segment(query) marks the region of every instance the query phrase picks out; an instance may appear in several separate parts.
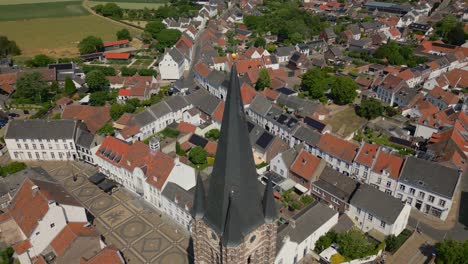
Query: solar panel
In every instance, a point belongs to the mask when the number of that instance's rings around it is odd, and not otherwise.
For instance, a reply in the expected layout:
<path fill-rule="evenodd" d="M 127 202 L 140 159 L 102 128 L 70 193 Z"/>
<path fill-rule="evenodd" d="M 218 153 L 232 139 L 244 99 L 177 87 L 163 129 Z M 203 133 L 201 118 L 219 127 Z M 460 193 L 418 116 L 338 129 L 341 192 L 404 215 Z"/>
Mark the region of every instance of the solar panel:
<path fill-rule="evenodd" d="M 283 124 L 285 124 L 283 123 L 287 120 L 287 116 L 283 115 L 280 115 L 277 120 L 278 123 Z"/>
<path fill-rule="evenodd" d="M 295 93 L 295 91 L 285 87 L 283 87 L 276 90 L 277 91 L 286 95 L 291 95 Z"/>
<path fill-rule="evenodd" d="M 390 137 L 389 141 L 397 144 L 410 147 L 412 146 L 412 142 L 407 140 L 395 137 L 391 136 L 393 137 Z"/>
<path fill-rule="evenodd" d="M 432 45 L 435 46 L 446 48 L 454 49 L 456 46 L 442 43 L 433 42 Z"/>
<path fill-rule="evenodd" d="M 195 134 L 193 134 L 189 140 L 189 142 L 197 146 L 203 147 L 204 148 L 208 142 L 208 140 Z"/>
<path fill-rule="evenodd" d="M 266 132 L 264 132 L 259 138 L 256 142 L 257 145 L 264 149 L 268 146 L 273 139 L 274 137 L 270 133 Z"/>
<path fill-rule="evenodd" d="M 250 123 L 252 122 L 247 122 L 247 126 L 249 133 L 251 132 L 254 127 L 254 124 Z"/>
<path fill-rule="evenodd" d="M 313 128 L 314 128 L 321 132 L 325 127 L 326 125 L 314 119 L 308 118 L 310 117 L 305 117 L 304 119 L 304 123 L 305 123 Z"/>

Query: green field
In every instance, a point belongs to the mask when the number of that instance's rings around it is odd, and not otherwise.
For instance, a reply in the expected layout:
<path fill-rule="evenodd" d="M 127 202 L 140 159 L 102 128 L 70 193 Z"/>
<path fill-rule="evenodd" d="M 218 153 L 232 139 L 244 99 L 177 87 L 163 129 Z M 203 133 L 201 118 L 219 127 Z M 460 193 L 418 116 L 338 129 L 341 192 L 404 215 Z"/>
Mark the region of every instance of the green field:
<path fill-rule="evenodd" d="M 64 2 L 52 2 L 46 3 L 24 4 L 2 5 L 0 9 L 0 21 L 9 21 L 30 19 L 43 18 L 61 17 L 82 16 L 89 14 L 84 8 L 80 1 L 66 1 Z M 0 34 L 3 30 L 0 27 Z"/>
<path fill-rule="evenodd" d="M 165 3 L 169 3 L 169 0 L 95 0 L 93 1 L 100 2 L 112 2 L 119 3 L 117 2 L 134 3 L 160 3 L 164 4 Z"/>
<path fill-rule="evenodd" d="M 87 36 L 92 35 L 100 37 L 104 40 L 115 40 L 115 34 L 122 26 L 97 16 L 91 15 L 81 16 L 61 18 L 50 18 L 29 20 L 0 22 L 0 35 L 6 35 L 8 38 L 16 41 L 23 53 L 23 56 L 30 56 L 41 53 L 56 57 L 61 56 L 75 56 L 78 54 L 77 45 L 80 40 Z M 137 34 L 131 30 L 132 36 Z"/>
<path fill-rule="evenodd" d="M 67 2 L 65 1 L 71 2 L 78 1 L 76 0 L 0 0 L 0 5 L 10 5 L 29 4 L 46 3 L 53 2 Z"/>
<path fill-rule="evenodd" d="M 164 5 L 166 3 L 154 3 L 148 2 L 150 3 L 136 2 L 129 2 L 129 0 L 126 1 L 128 2 L 119 2 L 121 1 L 115 2 L 111 1 L 124 9 L 144 9 L 145 7 L 149 9 L 156 9 L 159 7 Z M 104 2 L 102 1 L 91 1 L 87 2 L 88 6 L 93 7 L 100 4 L 105 4 L 109 2 L 109 1 Z"/>

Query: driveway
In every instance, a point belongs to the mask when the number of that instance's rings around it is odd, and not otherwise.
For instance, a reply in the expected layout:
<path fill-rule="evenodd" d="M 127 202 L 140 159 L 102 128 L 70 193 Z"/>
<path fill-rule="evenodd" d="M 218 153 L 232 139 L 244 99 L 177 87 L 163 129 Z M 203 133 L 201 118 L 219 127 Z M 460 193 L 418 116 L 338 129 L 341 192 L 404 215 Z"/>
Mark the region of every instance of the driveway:
<path fill-rule="evenodd" d="M 158 211 L 139 197 L 121 187 L 111 195 L 105 193 L 96 186 L 88 181 L 88 177 L 98 171 L 95 167 L 79 162 L 41 162 L 33 165 L 40 165 L 54 178 L 59 182 L 95 216 L 94 224 L 103 236 L 106 243 L 114 245 L 120 249 L 128 263 L 191 263 L 191 254 L 189 254 L 190 236 L 181 226 L 175 225 L 171 219 Z M 73 175 L 78 176 L 75 182 L 73 179 Z"/>

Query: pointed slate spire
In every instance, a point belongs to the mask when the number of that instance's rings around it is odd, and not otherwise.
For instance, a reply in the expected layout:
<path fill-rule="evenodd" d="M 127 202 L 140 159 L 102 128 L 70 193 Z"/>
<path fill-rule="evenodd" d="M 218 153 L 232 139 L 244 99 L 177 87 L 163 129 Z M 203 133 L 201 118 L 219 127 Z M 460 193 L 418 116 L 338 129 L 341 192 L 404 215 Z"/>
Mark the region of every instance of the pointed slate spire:
<path fill-rule="evenodd" d="M 231 70 L 230 79 L 222 122 L 220 137 L 216 154 L 214 167 L 210 180 L 209 188 L 206 203 L 206 208 L 204 216 L 205 222 L 216 232 L 221 236 L 225 230 L 230 230 L 228 238 L 237 237 L 232 232 L 240 232 L 239 235 L 243 236 L 248 234 L 257 227 L 264 223 L 264 219 L 260 189 L 247 127 L 246 119 L 240 92 L 240 85 L 235 63 Z M 226 222 L 229 204 L 230 202 L 241 214 L 234 215 L 232 220 Z"/>
<path fill-rule="evenodd" d="M 196 186 L 194 198 L 193 213 L 194 219 L 199 220 L 203 218 L 205 210 L 205 192 L 203 183 L 201 178 L 200 173 L 198 173 Z"/>
<path fill-rule="evenodd" d="M 223 244 L 223 245 L 228 246 L 233 246 L 237 245 L 241 243 L 243 238 L 240 228 L 242 226 L 237 223 L 240 219 L 236 219 L 236 216 L 239 216 L 239 212 L 232 200 L 232 196 L 231 198 L 230 196 L 228 205 L 226 218 L 225 229 L 222 236 Z"/>
<path fill-rule="evenodd" d="M 278 215 L 273 193 L 273 186 L 271 178 L 271 174 L 268 178 L 267 186 L 266 186 L 263 198 L 263 204 L 262 202 L 263 207 L 263 211 L 266 223 L 270 223 L 274 222 L 277 218 Z"/>

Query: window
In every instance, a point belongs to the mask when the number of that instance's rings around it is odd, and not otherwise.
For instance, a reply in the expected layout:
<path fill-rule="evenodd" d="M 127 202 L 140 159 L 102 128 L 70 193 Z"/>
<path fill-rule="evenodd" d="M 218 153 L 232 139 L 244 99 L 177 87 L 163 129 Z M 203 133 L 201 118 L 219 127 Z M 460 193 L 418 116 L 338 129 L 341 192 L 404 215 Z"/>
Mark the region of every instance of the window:
<path fill-rule="evenodd" d="M 40 144 L 40 148 L 43 149 L 44 149 L 44 144 Z"/>
<path fill-rule="evenodd" d="M 17 146 L 19 148 L 21 148 L 21 144 L 18 143 Z"/>
<path fill-rule="evenodd" d="M 273 171 L 275 171 L 276 173 L 277 169 L 276 165 L 273 165 Z"/>
<path fill-rule="evenodd" d="M 49 225 L 51 226 L 50 227 L 52 228 L 56 225 L 53 223 Z"/>
<path fill-rule="evenodd" d="M 380 184 L 381 183 L 381 179 L 380 176 L 377 180 L 377 184 Z"/>
<path fill-rule="evenodd" d="M 29 145 L 27 144 L 25 144 L 25 148 L 28 149 L 29 149 Z"/>
<path fill-rule="evenodd" d="M 400 185 L 399 189 L 402 191 L 405 191 L 405 186 L 404 185 Z"/>
<path fill-rule="evenodd" d="M 334 197 L 331 197 L 331 201 L 337 204 L 339 203 L 339 200 Z"/>
<path fill-rule="evenodd" d="M 40 233 L 41 232 L 36 232 L 35 234 L 37 237 Z"/>
<path fill-rule="evenodd" d="M 434 196 L 430 195 L 429 196 L 428 201 L 432 203 L 434 202 L 435 198 Z"/>
<path fill-rule="evenodd" d="M 40 156 L 38 152 L 35 152 L 36 159 L 40 159 Z"/>
<path fill-rule="evenodd" d="M 407 203 L 411 205 L 412 204 L 412 200 L 414 200 L 410 197 L 408 197 L 406 201 Z"/>
<path fill-rule="evenodd" d="M 37 149 L 37 145 L 36 144 L 32 144 L 32 146 L 34 150 Z"/>
<path fill-rule="evenodd" d="M 355 170 L 355 174 L 359 174 L 359 169 L 357 167 Z"/>
<path fill-rule="evenodd" d="M 391 181 L 387 181 L 386 185 L 387 187 L 391 187 Z"/>
<path fill-rule="evenodd" d="M 413 195 L 415 194 L 415 189 L 414 188 L 410 188 L 410 194 Z"/>
<path fill-rule="evenodd" d="M 368 172 L 366 171 L 364 171 L 363 176 L 365 178 L 367 178 Z"/>
<path fill-rule="evenodd" d="M 54 152 L 51 152 L 51 158 L 54 159 L 55 159 L 55 155 Z"/>
<path fill-rule="evenodd" d="M 66 144 L 64 144 L 64 148 L 67 149 L 68 149 L 68 145 Z"/>
<path fill-rule="evenodd" d="M 368 215 L 368 220 L 372 221 L 373 219 L 373 215 L 369 214 Z"/>
<path fill-rule="evenodd" d="M 28 154 L 29 159 L 32 159 L 32 155 L 29 151 Z"/>
<path fill-rule="evenodd" d="M 440 206 L 444 207 L 446 203 L 445 200 L 440 199 L 439 202 L 439 206 Z"/>
<path fill-rule="evenodd" d="M 419 194 L 419 198 L 424 199 L 425 195 L 425 193 L 420 191 Z"/>
<path fill-rule="evenodd" d="M 361 209 L 359 208 L 357 208 L 357 213 L 360 214 L 361 213 Z"/>
<path fill-rule="evenodd" d="M 283 175 L 284 174 L 284 170 L 282 169 L 280 169 L 280 174 Z"/>
<path fill-rule="evenodd" d="M 386 193 L 391 195 L 392 193 L 393 192 L 389 189 L 386 189 L 385 192 Z"/>
<path fill-rule="evenodd" d="M 381 221 L 380 225 L 383 229 L 384 228 L 386 227 L 386 223 L 383 221 Z"/>
<path fill-rule="evenodd" d="M 401 200 L 403 197 L 403 195 L 399 193 L 397 194 L 397 198 Z"/>

